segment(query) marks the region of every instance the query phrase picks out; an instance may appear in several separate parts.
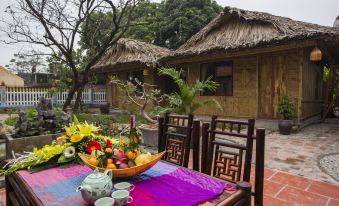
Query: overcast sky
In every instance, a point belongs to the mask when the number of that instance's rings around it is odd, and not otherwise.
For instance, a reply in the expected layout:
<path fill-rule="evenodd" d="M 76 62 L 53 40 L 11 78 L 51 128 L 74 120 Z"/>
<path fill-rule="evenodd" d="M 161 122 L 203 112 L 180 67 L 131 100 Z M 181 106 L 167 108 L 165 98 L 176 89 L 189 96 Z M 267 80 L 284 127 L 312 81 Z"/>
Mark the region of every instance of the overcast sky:
<path fill-rule="evenodd" d="M 275 15 L 284 16 L 297 20 L 309 22 L 327 26 L 332 26 L 335 18 L 339 15 L 339 0 L 317 0 L 319 1 L 311 0 L 216 0 L 220 5 L 225 6 L 230 6 L 248 10 L 261 11 L 270 13 Z M 9 63 L 9 61 L 13 56 L 13 54 L 18 52 L 30 46 L 28 45 L 7 45 L 1 42 L 0 43 L 0 66 L 3 66 Z M 0 0 L 0 18 L 4 16 L 4 12 L 5 8 L 9 5 L 12 0 Z M 3 39 L 7 37 L 2 33 L 0 33 L 0 38 Z M 159 2 L 162 0 L 153 0 Z"/>

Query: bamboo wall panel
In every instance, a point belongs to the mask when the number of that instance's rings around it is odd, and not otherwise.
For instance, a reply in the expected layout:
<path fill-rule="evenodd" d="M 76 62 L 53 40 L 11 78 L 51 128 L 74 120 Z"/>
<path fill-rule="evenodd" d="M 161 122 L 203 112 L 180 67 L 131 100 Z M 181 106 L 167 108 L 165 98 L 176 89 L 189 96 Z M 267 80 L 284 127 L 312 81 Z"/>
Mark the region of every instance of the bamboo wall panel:
<path fill-rule="evenodd" d="M 302 78 L 303 78 L 302 82 L 303 84 L 302 88 L 301 113 L 301 119 L 305 119 L 321 113 L 322 107 L 322 84 L 323 86 L 322 79 L 322 69 L 316 63 L 309 60 L 309 55 L 312 48 L 306 48 L 304 53 L 303 60 L 303 74 Z"/>
<path fill-rule="evenodd" d="M 218 110 L 215 106 L 205 106 L 195 112 L 196 114 L 211 115 L 218 115 L 232 117 L 256 117 L 256 74 L 257 58 L 254 56 L 250 57 L 243 58 L 225 59 L 218 59 L 213 61 L 224 61 L 233 60 L 233 96 L 201 96 L 197 97 L 195 101 L 199 101 L 204 99 L 213 98 L 217 100 L 222 105 L 223 111 Z M 192 63 L 188 64 L 188 83 L 193 84 L 198 80 L 200 80 L 200 64 L 206 62 L 200 62 L 196 63 Z"/>
<path fill-rule="evenodd" d="M 107 88 L 110 88 L 111 91 L 109 92 L 112 96 L 109 100 L 111 104 L 113 107 L 118 108 L 125 110 L 132 111 L 137 111 L 140 109 L 135 105 L 133 104 L 128 101 L 128 98 L 123 91 L 119 89 L 114 85 L 107 85 Z M 144 82 L 149 84 L 152 85 L 154 84 L 154 79 L 153 70 L 150 69 L 147 74 L 148 75 L 144 75 Z M 108 74 L 108 76 L 115 75 L 121 80 L 127 80 L 127 71 L 119 71 L 121 72 L 112 73 Z M 147 108 L 146 110 L 148 110 L 152 109 L 152 104 L 150 104 Z M 150 89 L 150 87 L 145 85 L 145 89 Z"/>

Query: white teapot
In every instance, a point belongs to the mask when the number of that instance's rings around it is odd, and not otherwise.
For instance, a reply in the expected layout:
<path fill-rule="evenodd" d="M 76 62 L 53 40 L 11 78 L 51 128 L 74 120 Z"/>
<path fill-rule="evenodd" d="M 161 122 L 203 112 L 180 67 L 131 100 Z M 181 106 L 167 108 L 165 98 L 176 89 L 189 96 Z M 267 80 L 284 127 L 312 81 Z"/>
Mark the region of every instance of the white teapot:
<path fill-rule="evenodd" d="M 77 192 L 81 191 L 82 196 L 85 201 L 91 204 L 95 202 L 95 200 L 99 199 L 100 198 L 110 196 L 112 192 L 112 186 L 113 188 L 112 179 L 112 172 L 111 170 L 107 170 L 103 173 L 99 172 L 98 168 L 96 168 L 93 173 L 89 174 L 84 180 L 81 185 L 76 190 Z"/>

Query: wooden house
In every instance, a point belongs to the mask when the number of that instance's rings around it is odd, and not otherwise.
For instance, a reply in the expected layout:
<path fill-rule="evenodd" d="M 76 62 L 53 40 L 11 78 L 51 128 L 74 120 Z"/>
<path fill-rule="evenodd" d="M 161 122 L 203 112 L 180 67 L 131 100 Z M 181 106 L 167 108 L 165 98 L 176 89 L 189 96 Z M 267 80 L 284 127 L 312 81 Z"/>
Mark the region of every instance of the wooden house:
<path fill-rule="evenodd" d="M 319 118 L 322 112 L 324 100 L 323 81 L 323 65 L 333 66 L 338 64 L 339 52 L 339 33 L 337 29 L 294 20 L 284 17 L 276 16 L 266 13 L 242 10 L 235 8 L 226 7 L 219 15 L 175 51 L 172 52 L 166 49 L 133 40 L 123 39 L 96 65 L 98 72 L 113 72 L 123 79 L 127 78 L 131 75 L 137 75 L 145 81 L 155 84 L 163 91 L 168 93 L 176 89 L 172 82 L 163 77 L 158 77 L 155 70 L 159 65 L 168 66 L 174 66 L 183 70 L 185 80 L 192 85 L 198 80 L 202 80 L 212 76 L 213 80 L 219 83 L 220 87 L 214 92 L 207 91 L 198 96 L 196 101 L 208 98 L 214 98 L 220 102 L 225 111 L 219 111 L 216 107 L 206 106 L 198 110 L 195 114 L 206 115 L 219 115 L 228 117 L 247 118 L 278 119 L 277 105 L 280 97 L 285 94 L 293 97 L 296 106 L 298 121 L 303 122 Z M 114 88 L 108 88 L 109 100 L 114 106 L 118 106 L 119 96 Z M 315 54 L 321 61 L 310 61 L 310 53 L 319 52 Z"/>
<path fill-rule="evenodd" d="M 107 77 L 115 75 L 122 80 L 130 80 L 134 83 L 135 80 L 153 85 L 158 84 L 157 76 L 155 70 L 158 65 L 158 59 L 171 54 L 171 50 L 143 42 L 126 38 L 120 38 L 116 44 L 112 46 L 105 56 L 94 66 L 94 71 L 97 73 L 102 73 L 107 75 Z M 126 105 L 126 99 L 124 93 L 121 91 L 114 85 L 109 82 L 109 77 L 106 86 L 106 99 L 114 108 L 131 109 L 137 109 L 130 105 Z"/>
<path fill-rule="evenodd" d="M 181 65 L 187 74 L 187 81 L 192 84 L 197 80 L 205 79 L 210 76 L 221 85 L 216 92 L 205 92 L 198 97 L 197 101 L 207 98 L 215 98 L 223 105 L 224 111 L 219 111 L 214 107 L 204 106 L 196 114 L 213 115 L 219 115 L 233 117 L 276 119 L 280 118 L 277 111 L 277 106 L 279 99 L 282 95 L 290 95 L 295 101 L 299 121 L 305 121 L 313 118 L 319 118 L 323 107 L 323 66 L 327 64 L 335 65 L 335 58 L 339 59 L 339 30 L 332 28 L 294 20 L 284 17 L 276 16 L 266 13 L 242 10 L 235 8 L 226 7 L 223 12 L 181 46 L 171 55 L 160 59 L 162 65 Z M 310 55 L 312 51 L 321 52 L 322 56 L 321 61 L 310 61 Z"/>

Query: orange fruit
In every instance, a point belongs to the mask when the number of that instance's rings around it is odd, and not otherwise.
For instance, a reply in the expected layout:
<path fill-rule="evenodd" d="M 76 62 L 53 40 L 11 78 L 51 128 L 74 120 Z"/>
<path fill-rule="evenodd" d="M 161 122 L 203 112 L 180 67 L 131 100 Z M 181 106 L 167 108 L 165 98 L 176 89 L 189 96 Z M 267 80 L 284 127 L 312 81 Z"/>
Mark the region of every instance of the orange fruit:
<path fill-rule="evenodd" d="M 106 148 L 105 152 L 108 153 L 113 153 L 113 152 L 112 148 Z"/>
<path fill-rule="evenodd" d="M 137 152 L 133 151 L 129 151 L 126 153 L 126 157 L 131 160 L 134 160 L 136 158 L 137 154 Z"/>
<path fill-rule="evenodd" d="M 92 157 L 89 159 L 89 163 L 94 166 L 98 166 L 99 160 L 95 159 L 97 158 Z"/>
<path fill-rule="evenodd" d="M 111 158 L 107 159 L 107 165 L 110 164 L 114 163 L 113 162 L 113 159 L 109 159 Z"/>
<path fill-rule="evenodd" d="M 106 168 L 109 169 L 117 169 L 116 165 L 112 163 L 109 164 L 108 163 Z"/>

